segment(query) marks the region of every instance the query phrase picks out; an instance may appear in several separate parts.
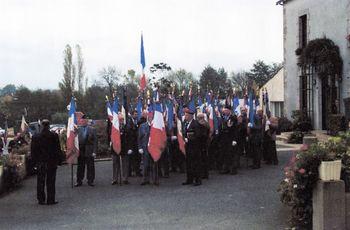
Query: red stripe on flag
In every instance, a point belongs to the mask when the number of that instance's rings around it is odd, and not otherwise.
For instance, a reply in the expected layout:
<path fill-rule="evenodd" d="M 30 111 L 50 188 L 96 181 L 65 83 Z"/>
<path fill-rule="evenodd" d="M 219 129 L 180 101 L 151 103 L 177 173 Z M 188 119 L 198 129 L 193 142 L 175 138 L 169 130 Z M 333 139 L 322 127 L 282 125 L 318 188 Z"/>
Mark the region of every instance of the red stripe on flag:
<path fill-rule="evenodd" d="M 166 134 L 165 129 L 158 129 L 152 126 L 150 132 L 150 136 L 148 146 L 148 150 L 152 157 L 155 162 L 156 162 L 160 159 L 161 155 L 164 150 L 166 146 Z"/>
<path fill-rule="evenodd" d="M 143 73 L 140 79 L 140 89 L 143 91 L 146 87 L 146 85 L 147 83 L 145 74 Z"/>
<path fill-rule="evenodd" d="M 113 150 L 118 154 L 120 154 L 121 150 L 121 144 L 120 135 L 120 131 L 113 126 L 112 127 L 111 138 Z"/>

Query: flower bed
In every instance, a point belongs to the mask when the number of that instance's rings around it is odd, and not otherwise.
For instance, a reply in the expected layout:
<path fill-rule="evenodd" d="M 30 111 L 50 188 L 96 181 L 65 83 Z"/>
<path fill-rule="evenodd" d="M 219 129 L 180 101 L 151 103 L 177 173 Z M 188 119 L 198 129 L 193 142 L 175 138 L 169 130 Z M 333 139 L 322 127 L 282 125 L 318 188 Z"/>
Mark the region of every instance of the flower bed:
<path fill-rule="evenodd" d="M 292 213 L 291 220 L 291 224 L 300 228 L 311 229 L 312 227 L 312 193 L 317 181 L 319 180 L 319 167 L 322 161 L 332 161 L 338 159 L 342 161 L 342 175 L 348 175 L 344 172 L 350 171 L 350 132 L 336 137 L 329 138 L 329 141 L 324 144 L 315 144 L 309 147 L 307 146 L 303 146 L 300 151 L 293 156 L 289 163 L 285 168 L 285 179 L 280 184 L 279 189 L 281 201 L 291 207 Z M 342 179 L 347 179 L 342 176 Z"/>

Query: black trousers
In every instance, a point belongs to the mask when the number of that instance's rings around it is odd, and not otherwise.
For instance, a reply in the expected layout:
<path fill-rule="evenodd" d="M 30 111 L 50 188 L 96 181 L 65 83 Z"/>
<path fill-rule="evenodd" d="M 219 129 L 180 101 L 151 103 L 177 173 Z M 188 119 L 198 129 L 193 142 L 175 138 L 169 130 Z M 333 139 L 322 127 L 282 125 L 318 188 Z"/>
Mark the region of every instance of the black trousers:
<path fill-rule="evenodd" d="M 262 145 L 261 141 L 256 140 L 251 142 L 251 152 L 253 159 L 253 165 L 257 167 L 260 167 L 261 163 L 262 154 L 263 148 L 262 150 Z"/>
<path fill-rule="evenodd" d="M 129 170 L 129 175 L 132 176 L 133 171 L 138 177 L 141 173 L 140 172 L 141 154 L 138 153 L 138 149 L 136 148 L 137 149 L 132 149 L 133 153 L 130 156 L 129 161 L 130 159 Z"/>
<path fill-rule="evenodd" d="M 43 202 L 47 201 L 47 203 L 53 203 L 55 200 L 55 188 L 56 172 L 57 168 L 48 168 L 46 163 L 41 163 L 38 165 L 37 178 L 37 198 L 38 202 Z M 46 201 L 45 186 L 46 185 L 47 195 L 47 199 Z"/>
<path fill-rule="evenodd" d="M 201 162 L 200 152 L 190 152 L 186 150 L 186 166 L 187 182 L 192 183 L 194 182 L 192 181 L 199 182 L 201 181 L 201 168 L 202 160 Z"/>
<path fill-rule="evenodd" d="M 202 165 L 201 169 L 202 173 L 202 177 L 207 178 L 208 178 L 209 174 L 209 158 L 207 149 L 202 149 L 201 156 Z"/>
<path fill-rule="evenodd" d="M 85 165 L 87 169 L 87 177 L 88 183 L 93 183 L 93 182 L 95 178 L 95 172 L 94 159 L 93 157 L 89 157 L 79 156 L 78 158 L 77 177 L 77 181 L 78 183 L 82 183 L 85 173 Z"/>

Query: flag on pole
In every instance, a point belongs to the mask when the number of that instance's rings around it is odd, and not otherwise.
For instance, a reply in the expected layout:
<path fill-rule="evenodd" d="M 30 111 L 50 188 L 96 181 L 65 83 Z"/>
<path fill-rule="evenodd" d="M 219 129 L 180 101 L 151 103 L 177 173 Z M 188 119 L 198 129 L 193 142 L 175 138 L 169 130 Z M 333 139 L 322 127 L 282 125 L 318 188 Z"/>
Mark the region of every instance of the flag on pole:
<path fill-rule="evenodd" d="M 107 109 L 107 113 L 109 121 L 112 121 L 113 119 L 113 115 L 111 106 L 109 101 L 107 101 L 106 105 Z"/>
<path fill-rule="evenodd" d="M 168 104 L 167 102 L 167 118 L 168 130 L 172 130 L 174 122 L 174 109 L 173 105 L 174 107 L 172 100 L 169 100 Z"/>
<path fill-rule="evenodd" d="M 249 94 L 249 121 L 252 125 L 253 127 L 254 125 L 254 119 L 255 113 L 253 99 L 253 94 L 251 91 Z"/>
<path fill-rule="evenodd" d="M 75 163 L 79 155 L 79 143 L 77 129 L 77 118 L 75 113 L 76 111 L 75 102 L 73 96 L 72 98 L 69 107 L 68 121 L 67 130 L 67 142 L 66 144 L 67 148 L 66 155 L 67 163 L 71 164 Z"/>
<path fill-rule="evenodd" d="M 25 120 L 24 114 L 23 116 L 22 114 L 22 118 L 20 131 L 21 133 L 25 133 L 27 131 L 28 125 Z"/>
<path fill-rule="evenodd" d="M 182 127 L 181 116 L 176 116 L 177 133 L 177 139 L 179 144 L 179 148 L 182 153 L 186 155 L 185 146 L 185 142 L 183 136 Z"/>
<path fill-rule="evenodd" d="M 154 116 L 150 132 L 149 142 L 148 145 L 148 150 L 154 161 L 156 162 L 160 159 L 161 155 L 164 150 L 166 146 L 167 137 L 166 134 L 164 121 L 162 113 L 162 108 L 161 103 L 157 102 L 155 103 L 154 104 Z"/>
<path fill-rule="evenodd" d="M 115 153 L 120 154 L 121 150 L 121 144 L 120 133 L 120 129 L 118 113 L 118 107 L 119 107 L 118 103 L 118 99 L 119 98 L 115 97 L 113 106 L 112 111 L 113 116 L 112 121 L 111 133 L 111 137 L 112 147 Z"/>
<path fill-rule="evenodd" d="M 235 95 L 233 99 L 233 109 L 234 113 L 238 116 L 240 115 L 240 105 L 239 98 Z"/>
<path fill-rule="evenodd" d="M 145 59 L 144 47 L 143 40 L 143 34 L 141 34 L 141 45 L 140 60 L 142 67 L 142 72 L 140 80 L 140 90 L 143 91 L 146 87 L 147 82 L 146 79 L 145 72 L 144 72 L 146 64 Z"/>

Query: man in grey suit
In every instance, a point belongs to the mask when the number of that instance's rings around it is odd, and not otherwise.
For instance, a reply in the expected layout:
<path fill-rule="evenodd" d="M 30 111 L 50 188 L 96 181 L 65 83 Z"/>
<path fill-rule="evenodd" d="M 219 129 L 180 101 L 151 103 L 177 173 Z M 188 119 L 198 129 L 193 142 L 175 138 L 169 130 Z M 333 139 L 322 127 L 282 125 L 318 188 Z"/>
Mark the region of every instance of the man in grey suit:
<path fill-rule="evenodd" d="M 87 180 L 89 186 L 94 186 L 95 173 L 94 158 L 96 157 L 97 147 L 97 136 L 95 128 L 92 127 L 92 120 L 83 119 L 82 124 L 78 127 L 79 149 L 80 154 L 78 158 L 77 177 L 77 182 L 75 187 L 82 186 L 82 182 L 84 178 L 85 170 L 85 164 L 87 169 Z"/>
<path fill-rule="evenodd" d="M 147 118 L 147 122 L 142 123 L 139 128 L 138 133 L 138 141 L 139 153 L 142 154 L 143 158 L 143 182 L 140 184 L 143 185 L 150 184 L 150 174 L 152 174 L 153 165 L 154 163 L 152 158 L 149 152 L 148 151 L 148 144 L 150 132 L 151 127 L 153 118 L 153 113 L 149 112 Z"/>

